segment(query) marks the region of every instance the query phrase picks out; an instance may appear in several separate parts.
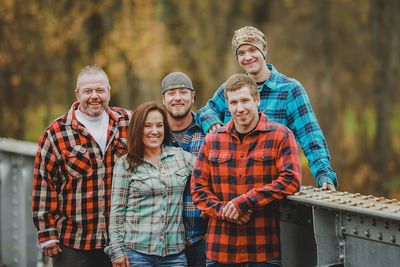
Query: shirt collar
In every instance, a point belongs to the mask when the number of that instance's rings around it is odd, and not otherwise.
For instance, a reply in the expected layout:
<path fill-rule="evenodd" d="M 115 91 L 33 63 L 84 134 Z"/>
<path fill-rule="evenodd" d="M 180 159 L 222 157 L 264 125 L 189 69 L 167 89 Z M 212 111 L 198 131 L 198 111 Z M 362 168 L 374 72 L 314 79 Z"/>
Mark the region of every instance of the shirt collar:
<path fill-rule="evenodd" d="M 172 156 L 176 154 L 176 150 L 174 149 L 172 149 L 168 146 L 162 145 L 161 148 L 161 156 L 160 158 L 161 160 L 170 156 Z"/>
<path fill-rule="evenodd" d="M 272 72 L 271 75 L 268 80 L 267 79 L 261 87 L 260 86 L 261 90 L 267 87 L 273 90 L 274 90 L 278 87 L 277 86 L 279 75 L 279 73 L 273 65 L 269 63 L 267 63 L 267 68 Z"/>
<path fill-rule="evenodd" d="M 192 112 L 193 120 L 193 124 L 189 127 L 192 128 L 196 127 L 199 128 L 202 132 L 201 124 L 201 120 L 199 116 L 194 112 Z"/>

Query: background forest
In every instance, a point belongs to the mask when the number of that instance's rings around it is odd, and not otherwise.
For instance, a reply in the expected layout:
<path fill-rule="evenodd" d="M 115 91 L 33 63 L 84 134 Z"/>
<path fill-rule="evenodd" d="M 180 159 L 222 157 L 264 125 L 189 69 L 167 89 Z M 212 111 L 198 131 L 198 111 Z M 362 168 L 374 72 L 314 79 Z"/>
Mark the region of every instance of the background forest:
<path fill-rule="evenodd" d="M 399 69 L 400 1 L 394 0 L 180 0 L 100 0 L 83 1 L 61 0 L 1 0 L 0 8 L 0 136 L 37 142 L 39 136 L 50 122 L 68 110 L 74 99 L 74 91 L 77 72 L 86 65 L 95 63 L 103 66 L 109 75 L 112 88 L 112 104 L 132 109 L 144 101 L 160 99 L 160 81 L 166 73 L 179 70 L 190 74 L 197 92 L 196 109 L 204 105 L 221 82 L 240 69 L 231 51 L 231 39 L 235 29 L 247 25 L 255 26 L 267 34 L 269 45 L 269 61 L 281 72 L 300 81 L 305 87 L 331 150 L 333 167 L 339 176 L 340 190 L 400 198 L 400 82 Z M 303 156 L 304 184 L 314 184 Z"/>

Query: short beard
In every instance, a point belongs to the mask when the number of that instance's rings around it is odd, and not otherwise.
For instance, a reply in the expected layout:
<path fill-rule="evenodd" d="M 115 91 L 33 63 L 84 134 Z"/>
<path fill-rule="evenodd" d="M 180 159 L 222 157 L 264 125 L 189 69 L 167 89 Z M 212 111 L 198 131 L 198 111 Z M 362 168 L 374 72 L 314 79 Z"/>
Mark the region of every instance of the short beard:
<path fill-rule="evenodd" d="M 190 108 L 188 108 L 188 109 L 181 112 L 174 112 L 170 110 L 168 110 L 168 112 L 172 118 L 177 119 L 175 120 L 180 120 L 186 117 L 189 112 L 190 114 Z"/>

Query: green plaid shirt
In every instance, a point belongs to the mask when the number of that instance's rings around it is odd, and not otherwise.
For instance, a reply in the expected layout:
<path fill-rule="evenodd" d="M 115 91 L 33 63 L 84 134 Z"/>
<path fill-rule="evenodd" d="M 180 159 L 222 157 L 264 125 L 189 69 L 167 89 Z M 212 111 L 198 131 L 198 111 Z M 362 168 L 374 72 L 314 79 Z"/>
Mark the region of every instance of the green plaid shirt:
<path fill-rule="evenodd" d="M 191 174 L 195 159 L 190 153 L 184 151 L 180 148 L 176 148 L 163 146 L 159 169 L 150 163 L 146 161 L 138 167 L 134 173 L 127 172 L 127 166 L 126 155 L 115 163 L 112 189 L 110 223 L 110 245 L 106 250 L 112 260 L 126 255 L 124 247 L 128 247 L 138 252 L 150 255 L 165 256 L 180 253 L 185 247 L 185 231 L 182 216 L 183 200 L 182 202 L 183 192 L 188 178 Z"/>

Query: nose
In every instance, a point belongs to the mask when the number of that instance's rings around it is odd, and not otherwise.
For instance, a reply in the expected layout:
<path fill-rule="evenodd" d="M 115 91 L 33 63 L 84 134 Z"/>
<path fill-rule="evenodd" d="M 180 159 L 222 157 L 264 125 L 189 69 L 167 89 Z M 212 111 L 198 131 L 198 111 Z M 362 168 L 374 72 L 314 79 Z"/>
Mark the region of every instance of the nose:
<path fill-rule="evenodd" d="M 250 60 L 251 58 L 251 52 L 250 54 L 247 50 L 244 54 L 244 60 Z"/>
<path fill-rule="evenodd" d="M 91 98 L 94 98 L 98 97 L 98 93 L 97 93 L 96 89 L 93 89 L 91 93 Z"/>
<path fill-rule="evenodd" d="M 174 95 L 174 99 L 180 101 L 178 100 L 182 100 L 181 94 L 178 92 L 177 91 Z"/>
<path fill-rule="evenodd" d="M 244 109 L 243 104 L 239 102 L 237 105 L 237 110 L 238 112 L 242 112 Z"/>
<path fill-rule="evenodd" d="M 151 127 L 151 133 L 157 133 L 158 131 L 158 129 L 156 125 L 155 125 Z"/>

